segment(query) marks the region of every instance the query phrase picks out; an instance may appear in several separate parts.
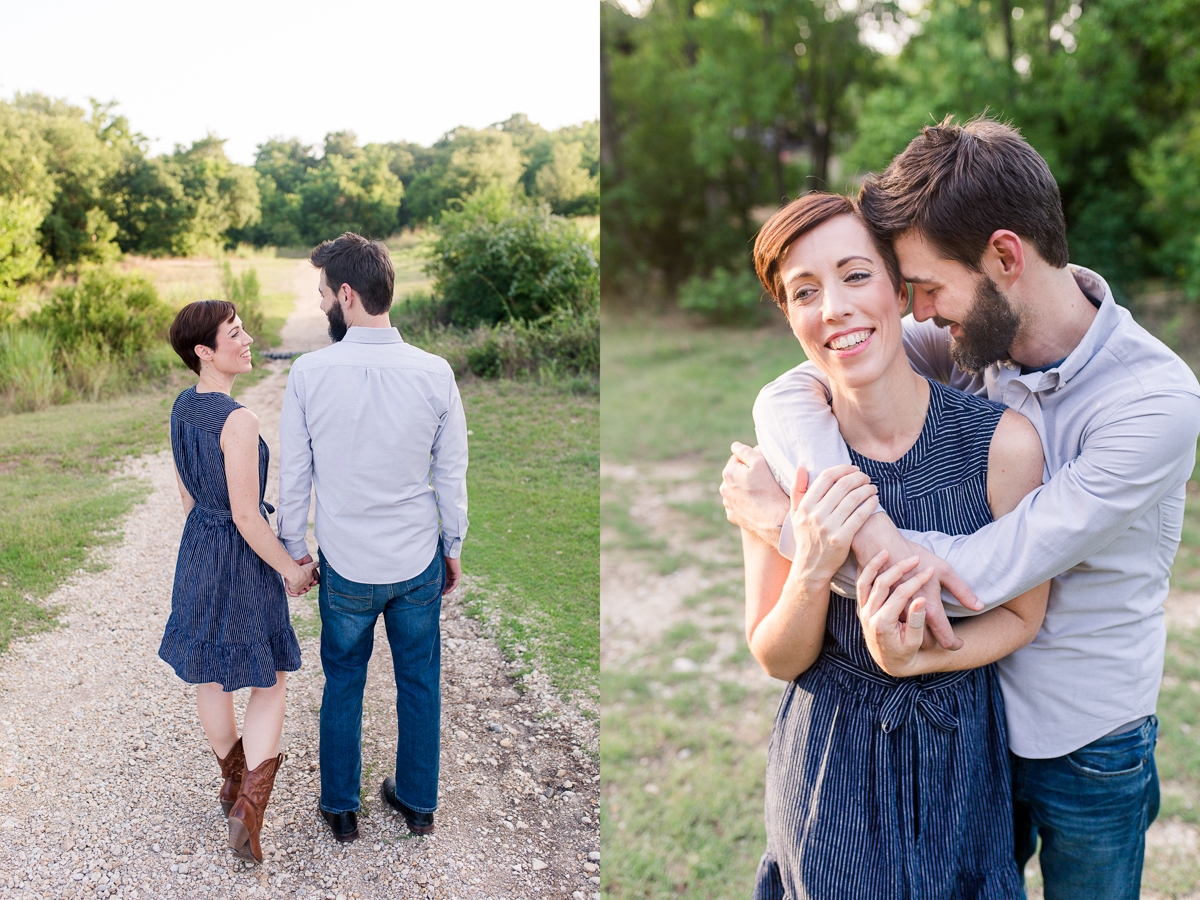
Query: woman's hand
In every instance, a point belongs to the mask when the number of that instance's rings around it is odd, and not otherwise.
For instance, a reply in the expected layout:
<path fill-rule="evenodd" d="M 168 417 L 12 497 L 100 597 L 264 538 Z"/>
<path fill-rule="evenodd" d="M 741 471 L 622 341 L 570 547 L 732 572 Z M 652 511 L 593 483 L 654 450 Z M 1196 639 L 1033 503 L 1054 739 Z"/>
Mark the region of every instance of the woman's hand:
<path fill-rule="evenodd" d="M 867 647 L 873 659 L 885 672 L 894 677 L 906 677 L 920 673 L 915 669 L 925 633 L 925 599 L 913 597 L 932 577 L 935 568 L 929 567 L 905 581 L 901 580 L 919 564 L 919 556 L 909 557 L 881 572 L 889 556 L 886 550 L 877 554 L 860 572 L 856 583 L 859 617 Z"/>
<path fill-rule="evenodd" d="M 790 513 L 797 545 L 792 572 L 803 572 L 808 578 L 827 583 L 847 559 L 853 538 L 878 505 L 877 490 L 867 475 L 852 465 L 838 465 L 821 472 L 810 486 L 807 471 L 802 467 L 797 469 L 791 497 Z"/>
<path fill-rule="evenodd" d="M 297 562 L 294 567 L 294 571 L 285 577 L 287 593 L 292 596 L 301 596 L 308 591 L 316 579 L 317 562 L 310 561 L 304 564 Z"/>

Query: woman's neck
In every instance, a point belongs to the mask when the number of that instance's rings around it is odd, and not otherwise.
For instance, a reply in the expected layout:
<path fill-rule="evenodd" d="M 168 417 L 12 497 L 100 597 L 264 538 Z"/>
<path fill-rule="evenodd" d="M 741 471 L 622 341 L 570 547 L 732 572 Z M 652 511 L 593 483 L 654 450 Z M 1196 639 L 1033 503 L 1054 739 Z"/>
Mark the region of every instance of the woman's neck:
<path fill-rule="evenodd" d="M 197 393 L 219 392 L 224 394 L 231 395 L 236 373 L 232 374 L 223 373 L 202 365 L 198 383 L 195 389 Z"/>
<path fill-rule="evenodd" d="M 848 387 L 831 378 L 834 412 L 842 435 L 850 447 L 865 457 L 883 462 L 895 462 L 911 449 L 919 437 L 924 425 L 929 403 L 929 386 L 927 381 L 913 370 L 902 354 L 887 374 L 866 386 Z"/>

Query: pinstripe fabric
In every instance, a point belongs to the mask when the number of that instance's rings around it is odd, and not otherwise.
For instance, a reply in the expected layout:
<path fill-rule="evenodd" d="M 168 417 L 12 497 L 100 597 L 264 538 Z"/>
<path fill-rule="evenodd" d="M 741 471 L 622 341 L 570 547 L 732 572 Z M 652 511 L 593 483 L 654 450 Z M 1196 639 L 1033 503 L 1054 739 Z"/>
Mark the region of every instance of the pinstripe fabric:
<path fill-rule="evenodd" d="M 755 894 L 761 900 L 812 898 L 816 900 L 956 900 L 1024 897 L 1013 857 L 1010 780 L 1002 700 L 994 667 L 896 680 L 882 672 L 868 656 L 853 601 L 831 593 L 823 651 L 817 662 L 784 690 L 769 749 L 766 794 L 767 849 L 760 865 Z M 879 487 L 880 499 L 900 527 L 966 534 L 993 520 L 986 499 L 987 450 L 1004 407 L 931 382 L 930 406 L 922 433 L 913 448 L 896 463 L 880 463 L 851 452 L 851 458 Z"/>
<path fill-rule="evenodd" d="M 241 406 L 227 395 L 215 392 L 197 393 L 191 387 L 179 394 L 171 413 L 171 441 L 176 468 L 195 504 L 185 524 L 178 555 L 172 598 L 172 609 L 158 653 L 184 681 L 195 684 L 217 682 L 228 692 L 247 686 L 270 687 L 276 683 L 276 671 L 294 671 L 300 667 L 300 649 L 291 624 L 282 578 L 247 545 L 232 521 L 220 434 L 228 415 Z M 268 447 L 259 437 L 260 508 L 265 518 L 269 507 L 262 502 L 269 456 Z"/>

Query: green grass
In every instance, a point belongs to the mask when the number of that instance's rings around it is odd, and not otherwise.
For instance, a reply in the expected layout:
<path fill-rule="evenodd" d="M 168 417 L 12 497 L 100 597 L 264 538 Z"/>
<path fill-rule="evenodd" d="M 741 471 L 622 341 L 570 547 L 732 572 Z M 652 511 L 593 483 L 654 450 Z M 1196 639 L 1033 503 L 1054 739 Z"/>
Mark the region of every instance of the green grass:
<path fill-rule="evenodd" d="M 603 410 L 602 451 L 606 460 L 622 462 L 697 457 L 724 465 L 732 440 L 755 443 L 751 409 L 759 388 L 805 359 L 796 340 L 783 325 L 751 331 L 688 328 L 669 320 L 646 319 L 629 322 L 604 320 L 601 350 Z"/>
<path fill-rule="evenodd" d="M 509 658 L 520 658 L 519 647 L 537 657 L 560 690 L 595 696 L 598 672 L 598 622 L 599 608 L 598 527 L 599 405 L 595 397 L 572 395 L 555 386 L 526 381 L 470 382 L 461 385 L 468 427 L 471 431 L 468 479 L 470 528 L 463 550 L 463 574 L 485 576 L 489 584 L 488 603 L 495 610 L 499 644 Z"/>
<path fill-rule="evenodd" d="M 750 896 L 755 868 L 766 844 L 762 815 L 766 747 L 776 696 L 759 691 L 749 693 L 735 681 L 704 679 L 695 675 L 679 676 L 661 669 L 634 675 L 604 671 L 601 682 L 603 698 L 601 756 L 604 785 L 602 794 L 601 839 L 606 860 L 601 874 L 606 898 L 687 898 L 695 900 Z"/>
<path fill-rule="evenodd" d="M 172 395 L 143 394 L 103 402 L 56 407 L 44 411 L 0 417 L 0 652 L 17 637 L 54 626 L 56 611 L 42 602 L 68 574 L 85 565 L 89 549 L 117 537 L 111 530 L 113 523 L 147 493 L 143 484 L 111 476 L 120 458 L 160 448 L 165 442 Z"/>

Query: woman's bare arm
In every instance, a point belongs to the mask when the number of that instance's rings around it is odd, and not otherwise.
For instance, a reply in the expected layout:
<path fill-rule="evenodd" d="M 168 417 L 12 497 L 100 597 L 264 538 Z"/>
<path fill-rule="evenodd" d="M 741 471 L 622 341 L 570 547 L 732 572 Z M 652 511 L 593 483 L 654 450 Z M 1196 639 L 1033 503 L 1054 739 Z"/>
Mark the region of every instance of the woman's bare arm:
<path fill-rule="evenodd" d="M 193 499 L 185 487 L 180 476 L 177 468 L 174 469 L 178 488 L 181 498 L 185 517 L 189 514 L 195 504 Z"/>
<path fill-rule="evenodd" d="M 316 563 L 301 566 L 293 560 L 261 514 L 259 507 L 259 480 L 258 457 L 259 424 L 257 416 L 247 408 L 241 407 L 229 415 L 221 432 L 221 446 L 224 454 L 226 475 L 233 521 L 248 545 L 269 565 L 286 579 L 290 590 L 297 592 L 311 581 L 310 574 Z"/>
<path fill-rule="evenodd" d="M 805 537 L 798 544 L 796 558 L 791 562 L 750 532 L 743 530 L 743 545 L 746 568 L 746 628 L 750 650 L 770 676 L 790 681 L 813 665 L 819 655 L 823 642 L 831 578 L 848 554 L 853 535 L 876 506 L 875 489 L 867 477 L 853 466 L 839 466 L 820 474 L 809 487 L 805 470 L 799 469 L 793 489 L 790 514 L 798 520 L 797 534 Z"/>

